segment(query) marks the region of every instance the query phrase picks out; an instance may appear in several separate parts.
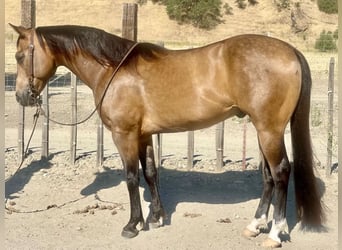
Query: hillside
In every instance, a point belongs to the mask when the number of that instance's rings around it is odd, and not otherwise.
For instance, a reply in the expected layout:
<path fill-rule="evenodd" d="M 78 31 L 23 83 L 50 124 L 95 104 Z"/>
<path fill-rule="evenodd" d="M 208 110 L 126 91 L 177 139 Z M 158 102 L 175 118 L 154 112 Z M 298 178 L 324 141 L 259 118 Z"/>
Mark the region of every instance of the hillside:
<path fill-rule="evenodd" d="M 300 9 L 297 9 L 293 3 L 290 9 L 279 12 L 274 4 L 274 0 L 261 1 L 255 6 L 249 6 L 244 10 L 238 9 L 235 4 L 235 0 L 223 0 L 222 2 L 227 2 L 233 9 L 233 15 L 224 15 L 224 23 L 219 25 L 213 30 L 208 31 L 199 29 L 189 25 L 178 25 L 176 22 L 169 19 L 164 5 L 154 4 L 150 1 L 143 6 L 139 6 L 138 17 L 138 39 L 151 42 L 164 41 L 167 46 L 188 46 L 204 44 L 223 39 L 227 37 L 243 33 L 253 33 L 266 34 L 283 39 L 302 49 L 311 50 L 315 40 L 323 29 L 332 31 L 336 30 L 338 21 L 337 22 L 338 15 L 328 15 L 319 11 L 315 1 L 309 0 L 300 0 Z M 99 27 L 113 33 L 121 35 L 122 4 L 126 2 L 136 2 L 136 0 L 117 0 L 113 1 L 103 0 L 92 0 L 85 3 L 83 0 L 63 1 L 44 1 L 36 0 L 37 14 L 37 26 L 65 24 L 75 24 Z M 15 24 L 20 24 L 20 6 L 21 0 L 5 0 L 5 23 L 11 22 Z M 307 30 L 296 34 L 291 27 L 291 10 L 295 15 L 299 26 L 303 27 Z M 6 37 L 8 41 L 13 39 L 12 30 L 6 25 Z"/>

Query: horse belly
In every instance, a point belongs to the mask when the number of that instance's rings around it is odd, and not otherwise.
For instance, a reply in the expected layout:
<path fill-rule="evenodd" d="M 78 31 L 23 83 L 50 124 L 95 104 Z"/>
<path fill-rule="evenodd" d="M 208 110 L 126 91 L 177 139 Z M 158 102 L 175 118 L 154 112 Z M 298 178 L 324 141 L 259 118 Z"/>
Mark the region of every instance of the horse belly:
<path fill-rule="evenodd" d="M 192 97 L 181 100 L 177 99 L 179 101 L 171 101 L 172 99 L 165 105 L 155 107 L 154 111 L 148 112 L 144 119 L 142 130 L 148 133 L 163 133 L 180 132 L 201 129 L 211 126 L 218 122 L 233 116 L 236 115 L 240 116 L 243 112 L 231 102 L 226 102 L 218 101 L 218 99 L 209 100 L 202 97 L 190 98 Z"/>

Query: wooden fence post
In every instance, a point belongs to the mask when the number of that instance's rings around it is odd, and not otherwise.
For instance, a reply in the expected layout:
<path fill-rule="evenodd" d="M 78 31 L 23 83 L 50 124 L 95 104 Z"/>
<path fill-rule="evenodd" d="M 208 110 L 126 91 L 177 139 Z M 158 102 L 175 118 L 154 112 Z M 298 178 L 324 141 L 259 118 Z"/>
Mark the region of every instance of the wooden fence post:
<path fill-rule="evenodd" d="M 223 165 L 223 158 L 224 140 L 224 121 L 220 122 L 216 125 L 216 149 L 217 159 L 216 170 L 220 171 L 222 169 Z"/>
<path fill-rule="evenodd" d="M 128 39 L 135 41 L 137 41 L 137 19 L 138 5 L 134 3 L 124 3 L 123 6 L 123 10 L 122 29 L 122 37 Z"/>
<path fill-rule="evenodd" d="M 71 72 L 70 71 L 71 83 L 71 123 L 73 124 L 77 123 L 77 79 L 76 75 Z M 76 159 L 77 141 L 77 125 L 73 126 L 71 126 L 71 133 L 70 152 L 70 164 L 74 164 Z"/>
<path fill-rule="evenodd" d="M 333 121 L 334 105 L 333 101 L 334 93 L 334 74 L 335 60 L 333 56 L 330 60 L 329 69 L 328 91 L 328 121 L 327 132 L 328 136 L 327 143 L 327 153 L 326 172 L 326 176 L 330 176 L 331 172 L 332 161 L 332 157 L 333 137 Z"/>
<path fill-rule="evenodd" d="M 36 1 L 34 0 L 21 0 L 21 25 L 27 28 L 34 28 L 36 24 Z"/>
<path fill-rule="evenodd" d="M 35 27 L 36 21 L 36 4 L 35 0 L 21 0 L 21 25 L 27 28 L 34 27 Z M 18 157 L 20 161 L 24 159 L 25 155 L 24 156 L 25 144 L 24 140 L 25 138 L 24 134 L 25 126 L 25 109 L 23 106 L 19 105 L 19 111 L 18 109 L 19 114 L 18 131 Z"/>
<path fill-rule="evenodd" d="M 137 41 L 137 12 L 138 8 L 137 4 L 128 3 L 124 3 L 123 6 L 122 30 L 122 37 L 128 39 L 135 41 Z M 103 161 L 103 149 L 104 151 L 103 142 L 103 124 L 101 120 L 100 119 L 98 123 L 97 152 L 97 166 L 98 166 L 102 165 Z"/>

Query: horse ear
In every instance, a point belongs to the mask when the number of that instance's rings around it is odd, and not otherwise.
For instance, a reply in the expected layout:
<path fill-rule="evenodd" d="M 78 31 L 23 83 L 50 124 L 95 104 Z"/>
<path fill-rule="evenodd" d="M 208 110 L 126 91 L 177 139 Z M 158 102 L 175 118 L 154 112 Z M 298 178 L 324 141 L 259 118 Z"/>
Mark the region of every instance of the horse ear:
<path fill-rule="evenodd" d="M 20 36 L 25 37 L 26 32 L 27 34 L 28 29 L 25 28 L 21 26 L 16 26 L 10 23 L 9 24 Z"/>

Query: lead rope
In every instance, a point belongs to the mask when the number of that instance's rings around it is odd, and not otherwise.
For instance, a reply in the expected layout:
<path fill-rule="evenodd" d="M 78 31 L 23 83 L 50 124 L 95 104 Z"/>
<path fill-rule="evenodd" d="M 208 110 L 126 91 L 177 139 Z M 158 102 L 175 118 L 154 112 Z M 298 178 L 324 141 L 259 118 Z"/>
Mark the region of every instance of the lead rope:
<path fill-rule="evenodd" d="M 102 95 L 100 100 L 92 112 L 84 119 L 80 121 L 73 123 L 65 123 L 54 120 L 47 116 L 45 111 L 44 110 L 41 106 L 41 102 L 39 102 L 40 109 L 41 113 L 44 117 L 50 121 L 59 125 L 66 126 L 75 126 L 83 123 L 89 120 L 100 107 L 108 90 L 110 85 L 116 74 L 119 70 L 128 57 L 134 49 L 139 43 L 136 43 L 132 45 L 129 50 L 122 59 L 118 65 L 113 72 L 107 83 L 106 87 Z"/>
<path fill-rule="evenodd" d="M 40 109 L 38 105 L 37 108 L 35 115 L 34 113 L 34 119 L 33 126 L 29 139 L 27 143 L 26 150 L 25 148 L 24 154 L 20 163 L 18 167 L 14 173 L 9 177 L 6 180 L 5 178 L 5 183 L 12 179 L 19 171 L 21 168 L 23 164 L 26 159 L 28 152 L 30 143 L 35 131 L 36 127 L 40 112 Z M 5 201 L 5 209 L 9 210 L 8 209 L 7 206 L 6 206 L 8 198 L 6 198 Z"/>
<path fill-rule="evenodd" d="M 26 158 L 31 140 L 33 136 L 37 123 L 40 114 L 44 115 L 43 116 L 51 121 L 60 125 L 69 126 L 75 126 L 85 122 L 91 118 L 100 106 L 101 105 L 110 85 L 111 82 L 122 65 L 133 50 L 138 44 L 139 43 L 135 43 L 129 50 L 120 62 L 112 74 L 107 84 L 103 94 L 99 102 L 96 106 L 94 110 L 85 119 L 75 123 L 62 123 L 54 120 L 48 117 L 42 107 L 40 100 L 39 102 L 38 100 L 36 113 L 34 115 L 34 123 L 33 128 L 26 147 L 24 154 L 24 156 L 17 169 L 10 177 L 5 180 L 5 182 L 6 182 L 12 178 L 13 178 L 16 173 L 20 170 Z"/>
<path fill-rule="evenodd" d="M 32 138 L 34 134 L 36 127 L 40 112 L 40 108 L 38 105 L 37 108 L 35 115 L 34 113 L 34 118 L 33 127 L 28 141 L 27 144 L 26 148 L 24 152 L 24 155 L 18 167 L 14 173 L 9 177 L 4 181 L 6 182 L 10 180 L 10 179 L 14 177 L 14 176 L 21 168 L 25 160 L 28 153 L 29 146 Z"/>
<path fill-rule="evenodd" d="M 63 126 L 75 126 L 83 123 L 90 119 L 101 105 L 108 90 L 110 85 L 116 74 L 125 61 L 134 49 L 139 43 L 134 43 L 130 48 L 118 65 L 113 72 L 108 82 L 100 100 L 93 111 L 84 119 L 78 122 L 74 123 L 64 123 L 54 120 L 47 116 L 41 105 L 40 99 L 38 100 L 36 113 L 34 115 L 34 122 L 31 134 L 28 141 L 24 154 L 24 156 L 15 172 L 9 177 L 4 181 L 6 182 L 10 180 L 18 173 L 22 166 L 26 158 L 31 140 L 34 134 L 39 116 L 41 114 L 50 121 Z M 59 208 L 66 205 L 66 204 L 73 203 L 82 199 L 86 197 L 82 197 L 73 201 L 64 203 L 58 206 L 57 205 L 49 206 L 45 209 L 41 209 L 30 212 L 42 212 L 55 207 Z M 30 69 L 32 75 L 29 80 L 30 82 L 33 81 L 33 59 L 32 60 L 32 65 Z M 34 48 L 33 43 L 30 46 L 30 50 L 32 54 L 29 55 L 33 58 L 33 51 Z M 5 209 L 9 210 L 6 206 L 8 198 L 5 198 Z"/>

